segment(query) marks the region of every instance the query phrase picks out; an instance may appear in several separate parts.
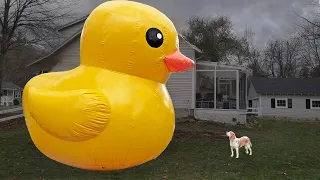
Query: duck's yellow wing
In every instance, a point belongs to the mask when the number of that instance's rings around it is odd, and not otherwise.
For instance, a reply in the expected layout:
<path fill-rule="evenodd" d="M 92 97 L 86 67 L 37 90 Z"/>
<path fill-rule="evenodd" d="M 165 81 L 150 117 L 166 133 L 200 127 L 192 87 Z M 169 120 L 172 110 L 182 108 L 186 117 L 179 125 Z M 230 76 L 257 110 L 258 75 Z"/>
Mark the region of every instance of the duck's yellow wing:
<path fill-rule="evenodd" d="M 26 94 L 25 103 L 31 116 L 45 131 L 58 138 L 69 141 L 82 141 L 90 139 L 99 135 L 106 127 L 110 118 L 111 109 L 107 98 L 100 91 L 92 90 L 83 90 L 63 91 L 65 92 L 43 90 L 33 87 L 28 87 Z"/>

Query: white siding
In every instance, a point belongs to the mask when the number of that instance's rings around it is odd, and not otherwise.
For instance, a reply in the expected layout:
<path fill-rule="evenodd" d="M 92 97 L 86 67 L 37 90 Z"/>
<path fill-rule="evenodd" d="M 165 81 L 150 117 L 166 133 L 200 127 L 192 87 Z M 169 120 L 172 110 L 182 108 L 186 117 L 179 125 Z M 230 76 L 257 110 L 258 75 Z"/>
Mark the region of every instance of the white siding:
<path fill-rule="evenodd" d="M 252 108 L 259 108 L 260 107 L 259 98 L 255 98 L 257 99 L 252 99 Z"/>
<path fill-rule="evenodd" d="M 179 117 L 188 116 L 188 111 L 183 111 L 182 109 L 193 109 L 193 87 L 194 69 L 190 69 L 190 70 L 185 72 L 179 73 L 172 73 L 167 83 L 166 82 L 167 88 L 170 94 L 175 108 L 177 109 L 181 109 L 178 115 L 176 112 L 176 116 Z M 185 40 L 180 37 L 179 36 L 180 45 L 179 43 L 180 49 L 180 51 L 186 56 L 194 60 L 195 60 L 195 51 Z"/>
<path fill-rule="evenodd" d="M 306 109 L 306 99 L 320 99 L 320 96 L 280 96 L 263 95 L 261 98 L 262 112 L 261 110 L 262 115 L 267 116 L 271 116 L 288 117 L 300 119 L 311 118 L 320 118 L 320 109 Z M 271 99 L 273 98 L 291 98 L 292 100 L 292 108 L 271 108 Z"/>
<path fill-rule="evenodd" d="M 260 94 L 256 93 L 255 89 L 252 84 L 248 81 L 249 90 L 248 91 L 248 100 L 252 99 L 257 98 L 260 96 L 258 95 Z"/>
<path fill-rule="evenodd" d="M 75 39 L 63 48 L 60 51 L 57 55 L 57 56 L 59 59 L 56 64 L 52 67 L 51 71 L 53 72 L 69 70 L 79 66 L 80 62 L 80 37 L 79 37 Z"/>

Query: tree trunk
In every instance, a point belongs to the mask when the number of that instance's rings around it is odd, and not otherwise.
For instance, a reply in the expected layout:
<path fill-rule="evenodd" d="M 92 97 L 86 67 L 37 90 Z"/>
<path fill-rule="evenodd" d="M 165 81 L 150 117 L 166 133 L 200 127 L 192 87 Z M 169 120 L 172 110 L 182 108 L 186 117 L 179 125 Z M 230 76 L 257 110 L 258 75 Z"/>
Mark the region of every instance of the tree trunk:
<path fill-rule="evenodd" d="M 2 92 L 2 84 L 5 78 L 4 75 L 5 75 L 4 70 L 5 72 L 5 63 L 6 49 L 5 45 L 6 47 L 5 43 L 3 43 L 1 44 L 0 53 L 0 92 Z M 1 95 L 0 93 L 0 97 L 1 99 Z"/>
<path fill-rule="evenodd" d="M 0 89 L 2 93 L 2 85 L 4 78 L 4 57 L 1 53 L 0 56 Z M 1 94 L 0 97 L 1 99 Z"/>
<path fill-rule="evenodd" d="M 1 54 L 0 56 L 0 99 L 1 101 L 2 93 L 2 83 L 4 78 L 3 77 L 3 73 L 4 75 L 3 71 L 4 67 L 3 69 L 3 58 Z"/>

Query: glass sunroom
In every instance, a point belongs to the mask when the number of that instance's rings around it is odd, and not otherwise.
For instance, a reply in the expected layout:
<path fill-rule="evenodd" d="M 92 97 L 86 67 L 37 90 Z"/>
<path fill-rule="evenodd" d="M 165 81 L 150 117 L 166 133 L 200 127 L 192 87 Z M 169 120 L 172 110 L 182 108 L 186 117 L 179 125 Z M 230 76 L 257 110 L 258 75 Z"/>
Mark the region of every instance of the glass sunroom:
<path fill-rule="evenodd" d="M 248 77 L 252 74 L 251 70 L 245 67 L 239 66 L 220 65 L 219 63 L 207 61 L 197 61 L 196 66 L 196 85 L 195 116 L 201 119 L 216 120 L 225 122 L 231 119 L 234 121 L 245 121 L 245 116 L 247 109 L 247 82 Z"/>

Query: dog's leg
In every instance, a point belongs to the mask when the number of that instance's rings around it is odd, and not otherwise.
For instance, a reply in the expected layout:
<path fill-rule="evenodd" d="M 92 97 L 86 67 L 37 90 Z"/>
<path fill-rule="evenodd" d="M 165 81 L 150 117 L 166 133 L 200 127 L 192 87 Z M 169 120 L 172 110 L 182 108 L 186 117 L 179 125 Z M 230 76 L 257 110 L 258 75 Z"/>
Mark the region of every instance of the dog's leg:
<path fill-rule="evenodd" d="M 250 151 L 249 155 L 252 155 L 252 149 L 249 145 L 249 151 Z"/>
<path fill-rule="evenodd" d="M 233 149 L 230 145 L 231 153 L 231 157 L 233 157 L 234 156 Z"/>
<path fill-rule="evenodd" d="M 250 154 L 249 153 L 247 145 L 245 147 L 246 154 Z"/>
<path fill-rule="evenodd" d="M 236 158 L 239 158 L 239 148 L 238 147 L 234 149 L 236 149 Z"/>

